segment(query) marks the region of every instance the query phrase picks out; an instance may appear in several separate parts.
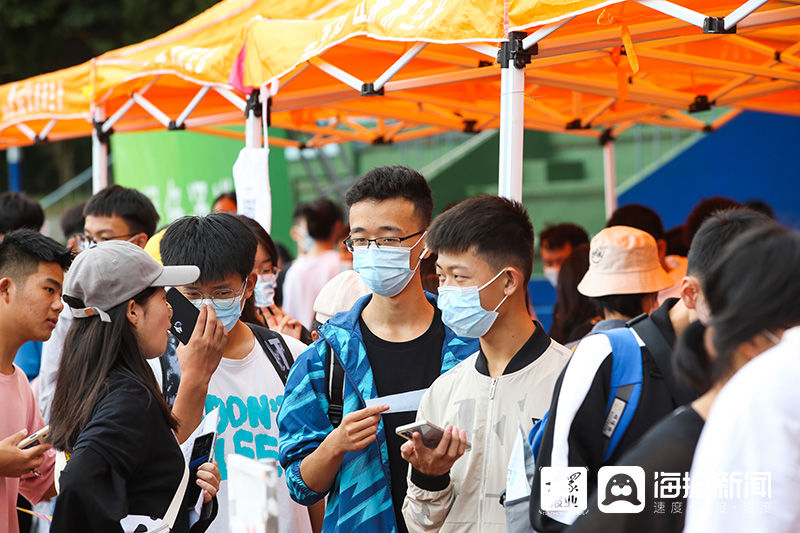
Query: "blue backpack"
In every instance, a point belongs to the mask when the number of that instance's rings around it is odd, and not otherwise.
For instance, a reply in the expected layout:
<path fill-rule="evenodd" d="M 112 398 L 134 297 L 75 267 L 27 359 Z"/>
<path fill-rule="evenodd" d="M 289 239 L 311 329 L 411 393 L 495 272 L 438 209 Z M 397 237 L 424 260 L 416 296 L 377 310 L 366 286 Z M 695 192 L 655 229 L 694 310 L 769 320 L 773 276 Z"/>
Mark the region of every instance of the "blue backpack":
<path fill-rule="evenodd" d="M 605 411 L 606 417 L 603 427 L 603 434 L 607 440 L 603 459 L 604 463 L 610 458 L 622 438 L 636 411 L 641 394 L 643 375 L 642 352 L 634 332 L 628 326 L 616 329 L 600 332 L 609 339 L 612 350 L 612 367 L 610 392 Z M 529 440 L 534 457 L 538 455 L 549 414 L 548 410 L 543 418 L 535 423 L 529 435 Z"/>

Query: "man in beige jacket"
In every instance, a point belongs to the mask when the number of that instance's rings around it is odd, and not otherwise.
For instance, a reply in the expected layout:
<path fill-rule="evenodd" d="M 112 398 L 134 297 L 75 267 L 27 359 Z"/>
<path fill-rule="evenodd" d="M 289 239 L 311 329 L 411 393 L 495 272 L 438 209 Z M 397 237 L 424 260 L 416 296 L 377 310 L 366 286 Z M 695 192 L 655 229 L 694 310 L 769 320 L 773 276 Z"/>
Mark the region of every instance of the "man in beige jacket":
<path fill-rule="evenodd" d="M 425 394 L 416 417 L 446 429 L 437 448 L 426 448 L 417 432 L 401 449 L 403 456 L 411 464 L 407 495 L 403 505 L 403 514 L 409 531 L 476 532 L 506 532 L 505 511 L 498 498 L 505 487 L 509 458 L 521 426 L 526 435 L 548 408 L 556 380 L 569 359 L 570 351 L 549 338 L 540 324 L 531 320 L 526 304 L 525 293 L 532 269 L 533 227 L 522 204 L 494 196 L 479 196 L 464 201 L 441 215 L 429 229 L 428 248 L 439 254 L 436 267 L 440 282 L 438 305 L 444 322 L 460 336 L 479 337 L 480 350 L 437 379 Z"/>

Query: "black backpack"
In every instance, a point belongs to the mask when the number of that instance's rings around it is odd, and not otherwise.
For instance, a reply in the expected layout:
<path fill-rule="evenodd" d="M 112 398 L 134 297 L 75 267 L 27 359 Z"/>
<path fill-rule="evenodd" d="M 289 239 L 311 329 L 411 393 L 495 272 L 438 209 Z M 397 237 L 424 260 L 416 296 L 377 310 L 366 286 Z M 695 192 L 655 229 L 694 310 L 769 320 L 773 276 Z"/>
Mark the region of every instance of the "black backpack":
<path fill-rule="evenodd" d="M 328 412 L 328 418 L 335 429 L 341 424 L 343 416 L 343 394 L 345 374 L 339 359 L 333 352 L 332 348 L 325 338 L 321 337 L 326 347 L 325 370 L 326 394 L 329 403 Z"/>

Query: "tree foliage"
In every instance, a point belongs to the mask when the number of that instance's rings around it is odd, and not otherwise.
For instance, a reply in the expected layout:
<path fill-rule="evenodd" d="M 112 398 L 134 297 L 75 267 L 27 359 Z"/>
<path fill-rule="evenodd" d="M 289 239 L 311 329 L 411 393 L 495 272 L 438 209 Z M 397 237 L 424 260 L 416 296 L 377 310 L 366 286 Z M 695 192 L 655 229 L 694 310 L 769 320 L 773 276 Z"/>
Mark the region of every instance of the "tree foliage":
<path fill-rule="evenodd" d="M 213 5 L 215 0 L 0 0 L 0 83 L 7 83 L 78 64 L 107 51 L 154 37 L 180 24 Z M 87 138 L 24 148 L 23 153 L 23 189 L 34 194 L 47 193 L 91 164 L 91 144 Z M 0 191 L 7 188 L 6 165 L 0 163 Z"/>
<path fill-rule="evenodd" d="M 0 68 L 0 82 L 4 83 L 78 64 L 109 50 L 151 38 L 181 23 L 214 4 L 214 0 L 35 0 L 0 0 L 0 36 L 2 60 Z"/>

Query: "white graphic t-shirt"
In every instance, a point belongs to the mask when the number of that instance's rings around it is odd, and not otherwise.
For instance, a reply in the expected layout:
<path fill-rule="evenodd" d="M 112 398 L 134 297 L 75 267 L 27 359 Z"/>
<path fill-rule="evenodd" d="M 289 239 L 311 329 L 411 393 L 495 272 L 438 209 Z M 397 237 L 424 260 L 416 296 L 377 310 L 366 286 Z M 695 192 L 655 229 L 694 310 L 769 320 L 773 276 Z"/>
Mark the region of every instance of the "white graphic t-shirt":
<path fill-rule="evenodd" d="M 223 358 L 210 381 L 206 400 L 205 413 L 220 407 L 220 418 L 214 457 L 218 464 L 222 481 L 217 496 L 219 507 L 218 515 L 209 528 L 209 533 L 227 533 L 229 526 L 226 456 L 233 453 L 256 459 L 269 458 L 278 460 L 278 437 L 277 414 L 283 399 L 284 386 L 271 363 L 257 341 L 253 349 L 243 360 Z M 311 533 L 311 528 L 307 508 L 296 503 L 291 499 L 285 482 L 283 469 L 279 466 L 278 500 L 280 507 L 279 533 Z M 307 347 L 296 339 L 282 335 L 295 359 Z"/>

